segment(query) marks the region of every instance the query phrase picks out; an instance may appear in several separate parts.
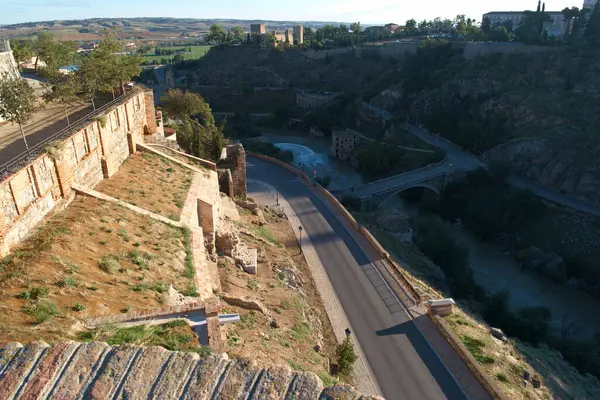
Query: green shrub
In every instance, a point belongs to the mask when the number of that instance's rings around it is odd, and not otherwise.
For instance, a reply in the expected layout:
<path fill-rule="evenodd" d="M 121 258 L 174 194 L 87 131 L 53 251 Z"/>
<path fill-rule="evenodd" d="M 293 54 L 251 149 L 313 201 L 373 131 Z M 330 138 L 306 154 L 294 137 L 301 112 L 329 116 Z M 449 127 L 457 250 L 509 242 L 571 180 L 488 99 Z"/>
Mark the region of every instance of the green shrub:
<path fill-rule="evenodd" d="M 350 339 L 350 337 L 346 337 L 343 342 L 343 343 L 338 346 L 336 350 L 336 357 L 339 376 L 347 377 L 351 376 L 357 357 L 354 347 Z"/>
<path fill-rule="evenodd" d="M 23 311 L 27 314 L 33 317 L 36 324 L 40 324 L 60 314 L 57 307 L 55 303 L 43 301 L 38 301 L 24 308 Z"/>
<path fill-rule="evenodd" d="M 23 292 L 17 296 L 18 298 L 23 299 L 39 300 L 40 299 L 47 296 L 50 292 L 48 288 L 43 286 L 39 286 L 31 289 L 27 291 Z"/>
<path fill-rule="evenodd" d="M 131 262 L 136 265 L 140 267 L 140 269 L 148 269 L 150 261 L 154 259 L 154 255 L 149 253 L 137 250 L 133 250 L 128 253 L 128 257 Z"/>
<path fill-rule="evenodd" d="M 495 362 L 494 358 L 483 354 L 482 349 L 486 346 L 483 342 L 479 340 L 466 335 L 461 336 L 461 341 L 477 361 L 483 364 L 491 364 Z"/>
<path fill-rule="evenodd" d="M 70 276 L 58 281 L 56 284 L 58 287 L 65 288 L 74 288 L 78 286 L 78 285 L 77 281 L 73 278 Z"/>
<path fill-rule="evenodd" d="M 509 381 L 507 375 L 501 372 L 495 375 L 498 380 L 505 383 Z"/>
<path fill-rule="evenodd" d="M 101 270 L 109 274 L 113 274 L 121 269 L 120 258 L 115 255 L 110 254 L 102 257 L 98 264 Z"/>
<path fill-rule="evenodd" d="M 86 306 L 78 302 L 74 304 L 72 308 L 74 312 L 80 312 L 86 310 L 87 308 Z"/>

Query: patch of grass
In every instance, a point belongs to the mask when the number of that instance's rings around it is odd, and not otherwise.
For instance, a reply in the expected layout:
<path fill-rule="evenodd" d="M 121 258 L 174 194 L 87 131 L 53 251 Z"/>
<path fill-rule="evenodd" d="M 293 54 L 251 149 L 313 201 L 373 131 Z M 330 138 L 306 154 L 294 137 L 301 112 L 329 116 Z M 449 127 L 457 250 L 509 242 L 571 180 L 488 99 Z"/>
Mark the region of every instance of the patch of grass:
<path fill-rule="evenodd" d="M 500 372 L 495 375 L 496 379 L 497 379 L 502 382 L 507 383 L 509 380 L 505 373 Z"/>
<path fill-rule="evenodd" d="M 149 285 L 145 283 L 141 283 L 143 284 L 139 284 L 132 287 L 132 290 L 136 292 L 141 292 L 145 291 L 149 289 Z"/>
<path fill-rule="evenodd" d="M 35 324 L 40 324 L 47 321 L 56 316 L 60 314 L 58 308 L 55 303 L 44 301 L 38 301 L 28 306 L 24 307 L 23 310 L 25 313 L 33 317 Z"/>
<path fill-rule="evenodd" d="M 297 340 L 302 340 L 307 339 L 311 332 L 311 330 L 310 326 L 307 323 L 303 322 L 296 322 L 296 323 L 292 329 L 292 337 Z"/>
<path fill-rule="evenodd" d="M 483 354 L 483 348 L 485 348 L 485 344 L 479 340 L 466 335 L 461 335 L 461 341 L 473 356 L 476 360 L 482 364 L 491 364 L 495 362 L 495 358 Z"/>
<path fill-rule="evenodd" d="M 251 290 L 254 291 L 258 291 L 260 288 L 258 281 L 255 279 L 249 279 L 246 286 Z"/>
<path fill-rule="evenodd" d="M 105 246 L 107 244 L 106 241 L 99 241 L 99 244 Z"/>
<path fill-rule="evenodd" d="M 87 308 L 86 306 L 78 302 L 73 305 L 72 310 L 76 312 L 80 312 L 86 310 Z"/>
<path fill-rule="evenodd" d="M 140 267 L 140 269 L 148 269 L 149 265 L 149 262 L 155 258 L 152 254 L 145 252 L 136 250 L 132 250 L 127 255 L 129 260 L 134 264 Z"/>
<path fill-rule="evenodd" d="M 190 230 L 186 228 L 182 228 L 185 250 L 186 254 L 185 263 L 185 269 L 184 276 L 190 279 L 194 279 L 195 275 L 195 269 L 193 261 L 192 251 L 191 244 L 191 236 L 192 234 Z"/>
<path fill-rule="evenodd" d="M 152 286 L 151 288 L 158 293 L 163 293 L 167 291 L 168 289 L 168 285 L 165 283 L 159 282 Z"/>
<path fill-rule="evenodd" d="M 199 293 L 194 285 L 190 285 L 184 290 L 179 292 L 181 293 L 185 296 L 192 297 L 199 297 Z"/>
<path fill-rule="evenodd" d="M 31 288 L 30 290 L 20 293 L 17 297 L 21 299 L 26 299 L 37 300 L 41 299 L 45 297 L 49 294 L 50 290 L 46 287 L 42 286 L 38 286 L 38 287 Z"/>
<path fill-rule="evenodd" d="M 306 367 L 304 365 L 297 363 L 296 362 L 292 360 L 288 360 L 288 363 L 293 370 L 302 371 L 306 371 Z"/>
<path fill-rule="evenodd" d="M 140 247 L 141 245 L 141 243 L 139 242 L 135 242 L 133 245 L 136 247 Z"/>
<path fill-rule="evenodd" d="M 123 229 L 119 229 L 118 234 L 125 242 L 129 242 L 130 240 L 127 230 Z"/>
<path fill-rule="evenodd" d="M 78 282 L 73 278 L 71 277 L 67 277 L 58 281 L 57 280 L 56 286 L 63 288 L 74 288 L 78 286 Z"/>
<path fill-rule="evenodd" d="M 173 204 L 180 209 L 183 209 L 185 203 L 185 199 L 179 196 L 178 196 L 173 199 Z"/>
<path fill-rule="evenodd" d="M 98 289 L 99 288 L 95 285 L 90 285 L 92 286 L 88 286 L 87 289 L 93 291 L 97 291 Z"/>
<path fill-rule="evenodd" d="M 336 385 L 339 381 L 326 372 L 322 371 L 317 371 L 316 375 L 320 378 L 323 383 L 325 387 L 330 387 Z"/>
<path fill-rule="evenodd" d="M 120 259 L 117 255 L 109 254 L 102 257 L 98 264 L 99 268 L 105 272 L 109 274 L 113 274 L 117 272 L 121 268 Z"/>
<path fill-rule="evenodd" d="M 253 224 L 253 230 L 256 235 L 275 245 L 279 246 L 279 244 L 270 230 L 264 226 L 254 226 Z"/>
<path fill-rule="evenodd" d="M 66 264 L 67 267 L 64 273 L 71 274 L 75 273 L 79 271 L 79 267 L 72 263 L 68 262 Z"/>
<path fill-rule="evenodd" d="M 233 347 L 238 345 L 239 344 L 241 340 L 239 336 L 236 332 L 229 332 L 227 336 L 227 340 L 229 347 Z"/>
<path fill-rule="evenodd" d="M 240 322 L 238 325 L 240 329 L 248 329 L 248 330 L 256 328 L 257 324 L 257 316 L 255 311 L 250 311 L 246 314 L 240 316 Z"/>

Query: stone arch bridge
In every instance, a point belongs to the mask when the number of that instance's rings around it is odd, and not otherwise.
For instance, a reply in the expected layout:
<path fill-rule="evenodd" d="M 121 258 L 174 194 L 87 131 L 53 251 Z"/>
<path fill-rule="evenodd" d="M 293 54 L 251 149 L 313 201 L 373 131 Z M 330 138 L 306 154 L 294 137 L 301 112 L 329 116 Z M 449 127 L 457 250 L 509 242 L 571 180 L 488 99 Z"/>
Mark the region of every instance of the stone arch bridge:
<path fill-rule="evenodd" d="M 469 169 L 463 168 L 453 168 L 446 158 L 442 162 L 386 178 L 363 185 L 335 191 L 332 191 L 334 195 L 340 199 L 347 195 L 361 199 L 361 211 L 367 211 L 376 210 L 382 206 L 390 199 L 399 193 L 408 189 L 421 187 L 429 189 L 439 194 L 441 190 L 447 183 L 464 176 Z"/>

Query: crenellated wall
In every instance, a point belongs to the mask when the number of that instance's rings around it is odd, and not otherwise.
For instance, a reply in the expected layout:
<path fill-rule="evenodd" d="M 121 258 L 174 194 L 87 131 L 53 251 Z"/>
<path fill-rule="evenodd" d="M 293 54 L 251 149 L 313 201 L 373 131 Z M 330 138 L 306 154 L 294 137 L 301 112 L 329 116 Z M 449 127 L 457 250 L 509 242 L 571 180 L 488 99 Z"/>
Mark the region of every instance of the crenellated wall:
<path fill-rule="evenodd" d="M 27 165 L 0 182 L 0 257 L 8 254 L 13 246 L 18 243 L 53 209 L 66 206 L 74 194 L 70 186 L 75 183 L 92 189 L 102 179 L 112 176 L 129 155 L 135 153 L 136 143 L 143 143 L 145 130 L 156 128 L 156 123 L 153 104 L 148 108 L 148 102 L 152 97 L 152 91 L 136 90 L 119 104 L 112 107 L 69 137 L 49 144 L 44 152 Z"/>

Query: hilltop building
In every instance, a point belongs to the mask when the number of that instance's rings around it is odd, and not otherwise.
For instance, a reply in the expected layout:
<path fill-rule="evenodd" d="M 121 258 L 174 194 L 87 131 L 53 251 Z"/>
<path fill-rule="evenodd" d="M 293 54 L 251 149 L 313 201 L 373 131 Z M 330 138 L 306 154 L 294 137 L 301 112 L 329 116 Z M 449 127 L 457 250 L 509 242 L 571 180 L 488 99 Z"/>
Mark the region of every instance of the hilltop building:
<path fill-rule="evenodd" d="M 250 32 L 252 35 L 259 34 L 264 34 L 266 33 L 266 29 L 265 24 L 251 24 L 250 27 Z"/>
<path fill-rule="evenodd" d="M 295 41 L 294 44 L 298 45 L 302 45 L 303 43 L 303 26 L 301 25 L 295 25 L 293 29 L 293 36 Z"/>
<path fill-rule="evenodd" d="M 288 29 L 285 32 L 285 42 L 292 44 L 294 43 L 294 38 L 292 33 L 293 32 Z"/>
<path fill-rule="evenodd" d="M 483 15 L 482 21 L 486 18 L 488 18 L 492 26 L 506 23 L 507 21 L 511 21 L 515 29 L 519 26 L 525 12 L 519 11 L 501 11 L 499 12 L 489 12 Z M 564 17 L 561 11 L 545 11 L 553 20 L 544 24 L 544 29 L 546 29 L 549 36 L 556 36 L 556 37 L 564 35 L 566 28 L 566 24 L 564 20 Z"/>

